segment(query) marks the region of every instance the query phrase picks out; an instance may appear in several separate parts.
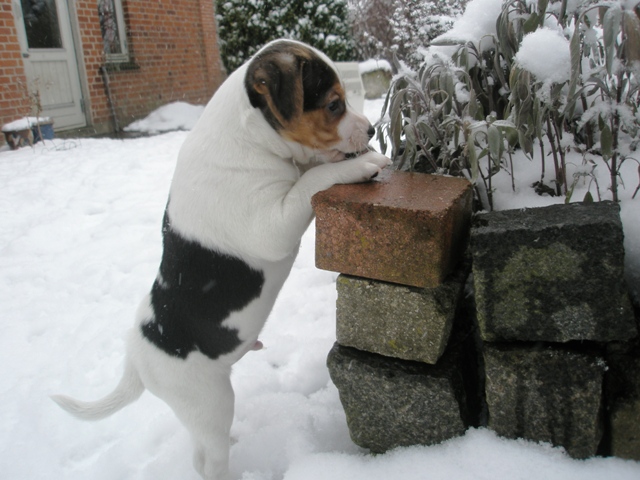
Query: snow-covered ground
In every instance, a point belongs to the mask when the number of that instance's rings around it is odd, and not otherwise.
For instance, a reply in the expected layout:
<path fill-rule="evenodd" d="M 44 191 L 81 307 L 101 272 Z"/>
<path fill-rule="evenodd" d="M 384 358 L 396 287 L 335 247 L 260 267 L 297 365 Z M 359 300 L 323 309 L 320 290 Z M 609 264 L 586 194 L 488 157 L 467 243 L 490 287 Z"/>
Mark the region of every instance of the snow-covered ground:
<path fill-rule="evenodd" d="M 204 110 L 204 105 L 193 105 L 183 102 L 178 101 L 159 107 L 145 118 L 135 121 L 123 129 L 128 132 L 146 132 L 150 134 L 156 134 L 176 130 L 190 130 L 194 127 L 197 120 Z"/>
<path fill-rule="evenodd" d="M 0 151 L 0 324 L 0 370 L 2 389 L 0 400 L 0 477 L 8 479 L 91 480 L 198 480 L 192 468 L 190 438 L 166 405 L 150 394 L 110 418 L 97 423 L 85 423 L 72 418 L 50 401 L 48 395 L 61 392 L 92 400 L 110 391 L 120 377 L 124 350 L 123 336 L 132 323 L 137 303 L 152 285 L 161 254 L 160 225 L 174 164 L 187 132 L 172 132 L 153 137 L 124 140 L 100 139 L 56 140 L 15 151 Z M 324 362 L 335 338 L 335 274 L 314 268 L 314 228 L 306 232 L 298 258 L 261 337 L 267 348 L 246 355 L 233 372 L 237 408 L 232 433 L 231 467 L 233 478 L 247 480 L 390 480 L 456 479 L 639 480 L 640 463 L 611 458 L 595 458 L 584 461 L 571 460 L 560 449 L 523 441 L 503 440 L 486 429 L 471 430 L 461 437 L 436 446 L 401 448 L 383 455 L 371 456 L 351 442 L 336 388 L 331 384 Z M 530 193 L 525 164 L 516 194 L 500 193 L 496 200 L 501 208 L 527 206 L 548 200 Z M 624 197 L 625 227 L 635 231 L 627 245 L 638 259 L 638 224 L 640 201 Z M 366 115 L 375 120 L 380 111 L 381 100 L 366 102 Z"/>

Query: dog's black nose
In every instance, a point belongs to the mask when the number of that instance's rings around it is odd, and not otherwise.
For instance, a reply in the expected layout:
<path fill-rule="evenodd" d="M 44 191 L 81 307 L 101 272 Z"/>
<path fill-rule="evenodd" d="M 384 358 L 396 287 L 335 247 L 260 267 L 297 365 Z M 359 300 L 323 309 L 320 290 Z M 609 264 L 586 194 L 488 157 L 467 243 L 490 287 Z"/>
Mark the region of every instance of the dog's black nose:
<path fill-rule="evenodd" d="M 369 139 L 373 138 L 373 137 L 375 134 L 375 129 L 370 123 L 367 133 L 369 137 Z"/>

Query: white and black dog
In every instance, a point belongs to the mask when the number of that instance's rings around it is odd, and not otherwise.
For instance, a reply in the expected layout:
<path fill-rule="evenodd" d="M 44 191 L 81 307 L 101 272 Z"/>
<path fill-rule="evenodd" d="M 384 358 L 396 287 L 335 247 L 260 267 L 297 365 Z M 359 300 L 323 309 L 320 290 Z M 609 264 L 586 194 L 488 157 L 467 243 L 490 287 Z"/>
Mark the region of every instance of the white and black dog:
<path fill-rule="evenodd" d="M 163 253 L 158 276 L 138 309 L 135 326 L 128 336 L 124 375 L 113 392 L 96 402 L 83 402 L 64 396 L 51 397 L 63 408 L 82 419 L 99 419 L 110 415 L 137 399 L 146 388 L 166 402 L 189 431 L 194 443 L 194 467 L 206 480 L 228 479 L 229 434 L 234 410 L 234 395 L 230 381 L 231 366 L 250 350 L 262 347 L 257 338 L 295 259 L 302 235 L 314 217 L 310 202 L 312 195 L 333 185 L 368 181 L 391 162 L 385 157 L 366 148 L 374 131 L 367 119 L 349 109 L 336 68 L 324 54 L 304 44 L 281 39 L 267 45 L 226 80 L 213 97 L 181 148 L 171 187 L 163 225 Z"/>

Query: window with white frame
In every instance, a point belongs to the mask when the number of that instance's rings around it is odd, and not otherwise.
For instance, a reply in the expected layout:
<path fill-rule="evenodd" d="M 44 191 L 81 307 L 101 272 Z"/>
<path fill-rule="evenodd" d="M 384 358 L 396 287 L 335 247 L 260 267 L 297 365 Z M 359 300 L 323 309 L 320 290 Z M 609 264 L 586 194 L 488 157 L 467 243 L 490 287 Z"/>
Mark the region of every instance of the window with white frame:
<path fill-rule="evenodd" d="M 129 61 L 129 57 L 126 40 L 126 34 L 122 4 L 122 0 L 98 0 L 98 10 L 103 41 L 105 57 L 108 63 L 125 62 Z"/>

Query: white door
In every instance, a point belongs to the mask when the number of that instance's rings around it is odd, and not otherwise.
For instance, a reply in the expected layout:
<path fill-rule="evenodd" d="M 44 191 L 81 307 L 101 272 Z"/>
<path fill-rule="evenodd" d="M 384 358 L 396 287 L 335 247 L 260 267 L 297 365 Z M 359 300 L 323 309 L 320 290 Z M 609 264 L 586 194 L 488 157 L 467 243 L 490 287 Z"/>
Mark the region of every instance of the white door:
<path fill-rule="evenodd" d="M 30 95 L 35 105 L 37 95 L 42 109 L 39 116 L 53 117 L 55 130 L 86 126 L 86 119 L 83 110 L 79 75 L 71 31 L 70 19 L 66 0 L 14 0 L 14 13 Z M 35 116 L 35 108 L 30 114 Z"/>

